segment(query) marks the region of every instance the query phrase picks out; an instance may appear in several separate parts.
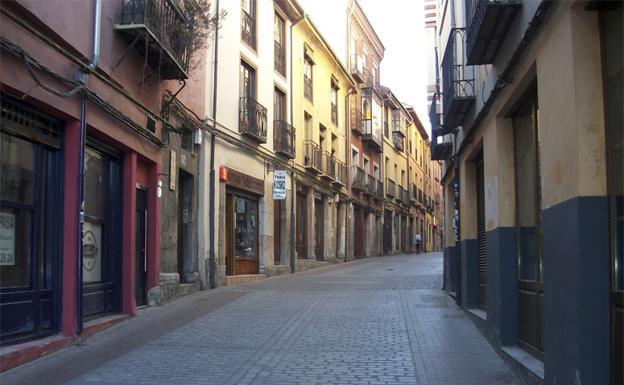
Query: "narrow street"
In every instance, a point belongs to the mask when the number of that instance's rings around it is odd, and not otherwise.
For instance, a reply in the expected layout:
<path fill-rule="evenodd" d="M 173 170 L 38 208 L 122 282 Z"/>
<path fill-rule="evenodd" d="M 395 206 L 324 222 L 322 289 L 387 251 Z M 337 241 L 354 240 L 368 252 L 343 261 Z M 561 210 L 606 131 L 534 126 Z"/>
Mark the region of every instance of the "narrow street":
<path fill-rule="evenodd" d="M 442 253 L 429 253 L 422 255 L 395 256 L 367 259 L 267 279 L 253 283 L 193 294 L 166 306 L 141 310 L 139 316 L 87 339 L 84 343 L 15 369 L 0 376 L 1 385 L 73 384 L 97 385 L 106 384 L 285 384 L 424 384 L 511 385 L 519 382 L 461 310 L 441 291 Z"/>

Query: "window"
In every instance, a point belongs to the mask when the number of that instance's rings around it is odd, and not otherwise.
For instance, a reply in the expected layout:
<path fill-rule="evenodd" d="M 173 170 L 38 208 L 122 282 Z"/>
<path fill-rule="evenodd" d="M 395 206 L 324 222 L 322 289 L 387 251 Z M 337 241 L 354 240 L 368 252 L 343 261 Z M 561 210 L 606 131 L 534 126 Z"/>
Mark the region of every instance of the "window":
<path fill-rule="evenodd" d="M 286 70 L 286 56 L 285 29 L 285 24 L 284 19 L 277 14 L 275 14 L 274 17 L 274 69 L 284 76 L 285 76 Z"/>
<path fill-rule="evenodd" d="M 331 109 L 331 120 L 333 124 L 338 125 L 338 105 L 337 107 L 338 99 L 338 87 L 336 83 L 332 80 L 331 85 L 330 97 Z"/>
<path fill-rule="evenodd" d="M 311 60 L 308 56 L 304 56 L 304 95 L 309 101 L 313 102 L 313 64 Z"/>
<path fill-rule="evenodd" d="M 252 48 L 255 49 L 256 47 L 256 32 L 255 11 L 256 5 L 254 0 L 241 0 L 241 39 Z"/>
<path fill-rule="evenodd" d="M 241 61 L 240 66 L 240 80 L 239 85 L 240 97 L 255 98 L 255 92 L 256 94 L 255 85 L 255 71 L 253 68 L 243 61 Z"/>
<path fill-rule="evenodd" d="M 286 117 L 285 94 L 278 88 L 274 88 L 274 121 L 286 121 Z"/>
<path fill-rule="evenodd" d="M 365 174 L 370 174 L 370 162 L 368 157 L 364 156 L 363 159 L 363 163 Z"/>

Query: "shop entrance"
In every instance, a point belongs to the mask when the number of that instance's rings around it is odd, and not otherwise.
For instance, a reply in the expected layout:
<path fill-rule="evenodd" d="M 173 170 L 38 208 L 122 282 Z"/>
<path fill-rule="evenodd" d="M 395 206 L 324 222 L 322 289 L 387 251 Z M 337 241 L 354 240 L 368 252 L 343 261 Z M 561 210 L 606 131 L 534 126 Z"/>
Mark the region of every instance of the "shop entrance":
<path fill-rule="evenodd" d="M 307 258 L 307 191 L 303 190 L 301 191 L 297 191 L 296 200 L 296 250 L 298 258 Z"/>
<path fill-rule="evenodd" d="M 108 147 L 102 147 L 88 146 L 85 150 L 84 175 L 84 192 L 85 220 L 83 225 L 82 252 L 82 310 L 84 319 L 88 319 L 118 310 L 119 306 L 118 291 L 121 272 L 119 261 L 121 250 L 120 245 L 121 213 L 121 161 L 107 151 Z"/>
<path fill-rule="evenodd" d="M 239 193 L 228 193 L 226 197 L 226 208 L 227 212 L 226 219 L 226 240 L 227 244 L 226 253 L 226 275 L 258 274 L 258 199 Z"/>
<path fill-rule="evenodd" d="M 59 284 L 57 279 L 60 256 L 60 240 L 62 236 L 62 199 L 61 190 L 62 160 L 60 148 L 62 133 L 59 125 L 36 111 L 24 108 L 10 102 L 2 94 L 2 114 L 0 139 L 0 343 L 12 343 L 40 337 L 51 334 L 58 330 L 57 316 Z M 29 122 L 29 127 L 22 127 L 21 121 Z"/>
<path fill-rule="evenodd" d="M 365 232 L 364 219 L 365 213 L 360 207 L 356 206 L 354 208 L 354 257 L 365 257 Z"/>
<path fill-rule="evenodd" d="M 476 163 L 476 175 L 477 205 L 477 258 L 478 280 L 478 304 L 482 309 L 486 309 L 487 305 L 487 249 L 486 240 L 485 217 L 485 204 L 484 181 L 484 168 L 483 157 L 481 156 Z"/>
<path fill-rule="evenodd" d="M 384 251 L 386 254 L 392 252 L 392 225 L 393 213 L 389 210 L 385 210 L 384 215 Z"/>
<path fill-rule="evenodd" d="M 194 179 L 193 175 L 179 168 L 178 193 L 178 214 L 177 223 L 178 229 L 177 240 L 177 254 L 178 271 L 181 283 L 191 283 L 195 281 L 194 272 L 194 256 L 195 250 L 194 243 L 195 225 L 194 227 L 193 201 Z"/>

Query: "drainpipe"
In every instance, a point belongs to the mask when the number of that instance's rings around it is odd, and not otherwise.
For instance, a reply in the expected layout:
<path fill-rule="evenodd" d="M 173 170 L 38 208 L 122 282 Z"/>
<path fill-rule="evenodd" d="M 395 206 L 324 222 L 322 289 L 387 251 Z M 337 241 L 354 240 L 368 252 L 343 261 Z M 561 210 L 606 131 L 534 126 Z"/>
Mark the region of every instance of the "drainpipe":
<path fill-rule="evenodd" d="M 214 166 L 215 158 L 214 154 L 215 150 L 215 134 L 217 122 L 217 91 L 218 69 L 218 54 L 219 6 L 219 0 L 216 0 L 216 21 L 214 41 L 215 45 L 213 80 L 213 99 L 212 110 L 213 126 L 211 131 L 210 144 L 210 159 L 209 204 L 209 278 L 210 288 L 214 289 L 216 285 L 216 270 L 216 263 L 214 247 L 215 245 L 214 232 L 215 228 L 214 224 L 215 220 L 215 173 Z"/>
<path fill-rule="evenodd" d="M 345 161 L 347 169 L 347 195 L 345 211 L 345 261 L 349 260 L 349 252 L 352 251 L 349 247 L 350 243 L 350 234 L 349 227 L 350 223 L 349 218 L 349 208 L 352 203 L 351 194 L 351 185 L 352 181 L 351 174 L 351 142 L 350 119 L 350 105 L 349 100 L 350 96 L 357 93 L 357 89 L 354 87 L 350 87 L 345 98 L 345 128 L 347 132 L 345 144 L 346 147 L 345 152 Z M 348 59 L 349 65 L 351 59 Z"/>
<path fill-rule="evenodd" d="M 84 217 L 84 168 L 85 148 L 86 134 L 87 96 L 83 93 L 81 98 L 80 117 L 80 139 L 79 154 L 78 177 L 78 197 L 77 206 L 78 210 L 77 247 L 77 310 L 76 314 L 77 328 L 77 332 L 80 336 L 83 330 L 82 313 L 82 284 L 83 276 L 82 272 L 83 268 L 82 261 L 82 244 Z M 86 86 L 89 73 L 94 71 L 99 63 L 100 53 L 100 34 L 101 12 L 101 0 L 95 0 L 94 9 L 93 51 L 91 62 L 87 68 L 83 69 L 84 72 L 78 74 Z"/>
<path fill-rule="evenodd" d="M 291 273 L 295 273 L 296 267 L 295 242 L 295 176 L 294 161 L 291 173 L 291 199 L 290 222 L 290 263 Z M 290 113 L 289 120 L 292 127 L 293 125 L 293 74 L 292 35 L 293 27 L 306 17 L 304 14 L 293 22 L 290 26 L 289 34 L 290 56 L 289 54 L 290 64 L 289 76 L 290 88 Z"/>

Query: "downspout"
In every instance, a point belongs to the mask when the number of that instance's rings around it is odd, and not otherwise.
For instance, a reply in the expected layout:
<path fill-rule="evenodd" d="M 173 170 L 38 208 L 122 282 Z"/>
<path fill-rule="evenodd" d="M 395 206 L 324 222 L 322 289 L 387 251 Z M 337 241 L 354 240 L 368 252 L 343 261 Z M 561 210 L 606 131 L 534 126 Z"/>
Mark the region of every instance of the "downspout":
<path fill-rule="evenodd" d="M 290 263 L 291 273 L 295 273 L 296 268 L 295 241 L 295 173 L 294 162 L 291 172 L 291 199 L 290 222 Z M 293 27 L 301 21 L 306 16 L 304 14 L 297 19 L 290 25 L 289 36 L 290 53 L 289 57 L 290 61 L 289 77 L 290 85 L 290 113 L 289 120 L 292 127 L 293 125 L 293 60 L 292 49 L 293 45 L 292 40 L 292 35 Z"/>
<path fill-rule="evenodd" d="M 82 257 L 83 250 L 82 244 L 84 217 L 84 163 L 85 153 L 87 102 L 87 96 L 84 92 L 81 97 L 80 116 L 80 138 L 79 153 L 78 176 L 78 187 L 77 214 L 78 218 L 77 239 L 77 283 L 76 287 L 77 291 L 77 309 L 76 313 L 77 331 L 79 335 L 83 332 L 82 289 L 83 272 Z M 101 0 L 95 0 L 92 60 L 88 67 L 78 74 L 86 86 L 89 73 L 94 71 L 99 63 L 100 53 L 100 35 L 101 13 Z"/>
<path fill-rule="evenodd" d="M 345 116 L 346 132 L 347 130 L 345 145 L 346 146 L 345 153 L 345 161 L 347 169 L 347 197 L 345 211 L 345 261 L 349 260 L 349 252 L 352 251 L 349 247 L 351 239 L 350 238 L 351 233 L 349 227 L 350 223 L 349 218 L 349 208 L 352 203 L 351 194 L 351 185 L 352 181 L 351 174 L 351 139 L 350 116 L 350 106 L 349 99 L 351 95 L 357 93 L 357 89 L 355 87 L 351 86 L 345 96 Z"/>
<path fill-rule="evenodd" d="M 215 134 L 217 122 L 217 91 L 218 69 L 218 54 L 219 6 L 219 0 L 216 0 L 216 15 L 214 40 L 215 46 L 213 80 L 213 95 L 212 112 L 213 126 L 211 131 L 210 144 L 210 165 L 209 198 L 209 280 L 210 288 L 214 289 L 216 285 L 216 263 L 214 247 L 215 243 L 214 235 L 215 225 L 215 173 L 214 166 L 215 158 L 214 154 L 215 150 Z"/>

